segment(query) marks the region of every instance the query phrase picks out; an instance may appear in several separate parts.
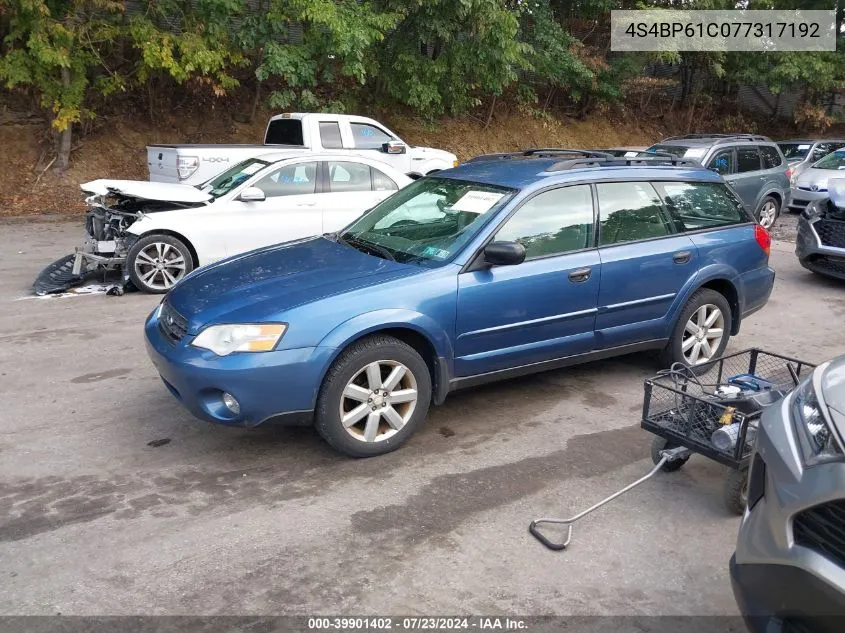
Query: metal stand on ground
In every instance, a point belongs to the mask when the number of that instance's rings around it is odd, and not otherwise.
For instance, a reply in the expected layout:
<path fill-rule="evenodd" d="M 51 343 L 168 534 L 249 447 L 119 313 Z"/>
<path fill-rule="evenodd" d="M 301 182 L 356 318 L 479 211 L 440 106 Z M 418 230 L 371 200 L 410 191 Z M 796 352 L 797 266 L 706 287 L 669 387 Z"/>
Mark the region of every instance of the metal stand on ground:
<path fill-rule="evenodd" d="M 543 518 L 532 521 L 529 527 L 529 532 L 549 549 L 557 551 L 563 550 L 569 545 L 572 535 L 572 524 L 582 518 L 643 483 L 655 475 L 666 463 L 687 457 L 691 454 L 690 450 L 684 446 L 661 451 L 661 459 L 648 474 L 580 513 L 568 519 L 548 518 Z M 550 540 L 538 530 L 538 525 L 544 523 L 548 524 L 567 525 L 567 534 L 565 540 L 561 543 L 556 543 Z"/>

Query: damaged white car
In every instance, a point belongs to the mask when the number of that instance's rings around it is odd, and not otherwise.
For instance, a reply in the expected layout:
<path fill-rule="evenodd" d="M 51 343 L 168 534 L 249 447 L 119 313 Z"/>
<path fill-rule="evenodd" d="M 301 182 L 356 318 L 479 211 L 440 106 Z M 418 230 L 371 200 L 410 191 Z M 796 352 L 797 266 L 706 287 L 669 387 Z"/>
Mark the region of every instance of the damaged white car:
<path fill-rule="evenodd" d="M 164 293 L 195 268 L 234 255 L 273 244 L 339 230 L 386 197 L 413 181 L 409 177 L 384 163 L 372 159 L 346 155 L 279 152 L 248 159 L 199 186 L 138 181 L 98 180 L 81 185 L 89 208 L 85 219 L 86 240 L 74 253 L 51 264 L 39 276 L 33 287 L 37 295 L 60 292 L 80 284 L 95 273 L 122 270 L 124 283 L 148 293 Z"/>

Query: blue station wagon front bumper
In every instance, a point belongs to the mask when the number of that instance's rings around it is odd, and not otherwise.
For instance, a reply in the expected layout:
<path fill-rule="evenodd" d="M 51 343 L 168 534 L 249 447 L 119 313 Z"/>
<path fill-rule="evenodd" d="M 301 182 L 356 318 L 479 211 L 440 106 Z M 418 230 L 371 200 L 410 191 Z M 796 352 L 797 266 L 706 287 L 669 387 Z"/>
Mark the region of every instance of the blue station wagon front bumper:
<path fill-rule="evenodd" d="M 323 369 L 328 365 L 334 349 L 325 347 L 313 347 L 256 353 L 233 353 L 224 357 L 190 345 L 193 336 L 187 334 L 181 341 L 173 342 L 159 329 L 158 307 L 150 316 L 145 325 L 145 334 L 147 353 L 170 392 L 196 417 L 211 422 L 233 426 L 252 427 L 269 420 L 291 424 L 310 424 Z M 234 415 L 223 403 L 222 396 L 224 392 L 231 394 L 240 403 L 240 414 Z"/>

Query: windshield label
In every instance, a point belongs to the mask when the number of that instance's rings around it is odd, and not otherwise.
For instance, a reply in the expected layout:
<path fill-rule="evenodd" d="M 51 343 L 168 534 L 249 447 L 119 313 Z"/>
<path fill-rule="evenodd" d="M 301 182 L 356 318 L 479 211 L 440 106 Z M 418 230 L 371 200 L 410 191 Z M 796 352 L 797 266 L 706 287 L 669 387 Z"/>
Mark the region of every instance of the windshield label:
<path fill-rule="evenodd" d="M 809 150 L 811 146 L 808 144 L 804 144 L 802 145 L 798 145 L 798 150 Z"/>
<path fill-rule="evenodd" d="M 689 158 L 700 158 L 705 154 L 706 150 L 702 148 L 692 148 L 687 150 L 684 157 Z"/>
<path fill-rule="evenodd" d="M 439 259 L 445 259 L 449 257 L 449 251 L 437 248 L 438 247 L 429 246 L 424 249 L 423 254 L 424 257 L 427 257 Z"/>
<path fill-rule="evenodd" d="M 451 210 L 479 214 L 486 212 L 491 208 L 503 197 L 502 193 L 487 192 L 471 190 L 466 193 L 452 205 Z"/>

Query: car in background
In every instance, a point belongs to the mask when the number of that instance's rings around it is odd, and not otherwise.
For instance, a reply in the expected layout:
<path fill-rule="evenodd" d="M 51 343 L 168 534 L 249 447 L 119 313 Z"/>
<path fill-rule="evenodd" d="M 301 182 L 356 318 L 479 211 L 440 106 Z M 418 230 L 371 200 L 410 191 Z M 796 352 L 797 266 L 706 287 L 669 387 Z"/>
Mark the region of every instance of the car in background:
<path fill-rule="evenodd" d="M 241 162 L 199 187 L 177 184 L 102 179 L 80 185 L 88 195 L 87 238 L 76 254 L 50 265 L 35 282 L 35 293 L 59 292 L 80 282 L 88 272 L 119 267 L 138 290 L 151 293 L 165 293 L 194 268 L 257 248 L 337 230 L 412 181 L 407 175 L 378 160 L 346 154 L 304 154 L 297 156 L 270 153 Z"/>
<path fill-rule="evenodd" d="M 720 176 L 694 162 L 672 158 L 620 159 L 597 156 L 595 151 L 537 150 L 477 157 L 455 169 L 418 179 L 339 231 L 255 251 L 199 269 L 176 284 L 145 322 L 148 354 L 170 392 L 196 417 L 225 425 L 252 427 L 267 421 L 312 424 L 335 449 L 357 458 L 378 455 L 399 448 L 423 422 L 431 404 L 441 404 L 451 391 L 501 379 L 644 350 L 661 350 L 667 367 L 673 360 L 694 366 L 720 355 L 745 318 L 765 305 L 773 288 L 774 272 L 768 265 L 770 238 Z"/>
<path fill-rule="evenodd" d="M 747 507 L 743 517 L 730 567 L 733 591 L 748 628 L 754 633 L 842 633 L 845 620 L 845 443 L 845 355 L 820 365 L 780 402 L 764 411 L 757 429 L 747 488 Z"/>
<path fill-rule="evenodd" d="M 809 202 L 799 219 L 796 243 L 796 254 L 801 265 L 808 270 L 829 277 L 845 280 L 845 171 L 840 178 L 829 180 L 829 189 L 824 198 Z"/>
<path fill-rule="evenodd" d="M 830 153 L 841 148 L 845 147 L 845 139 L 791 139 L 776 142 L 777 143 L 788 163 L 787 175 L 792 182 L 808 167 Z"/>
<path fill-rule="evenodd" d="M 828 197 L 828 182 L 833 178 L 845 178 L 845 148 L 841 148 L 825 156 L 805 169 L 798 175 L 793 178 L 788 206 L 791 211 L 799 212 L 806 208 L 811 201 L 821 200 Z"/>
<path fill-rule="evenodd" d="M 788 165 L 777 144 L 767 137 L 755 135 L 689 134 L 682 136 L 669 137 L 650 147 L 648 152 L 666 152 L 682 158 L 695 160 L 721 175 L 733 188 L 764 228 L 771 229 L 788 199 L 790 184 L 786 172 Z"/>

